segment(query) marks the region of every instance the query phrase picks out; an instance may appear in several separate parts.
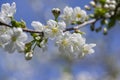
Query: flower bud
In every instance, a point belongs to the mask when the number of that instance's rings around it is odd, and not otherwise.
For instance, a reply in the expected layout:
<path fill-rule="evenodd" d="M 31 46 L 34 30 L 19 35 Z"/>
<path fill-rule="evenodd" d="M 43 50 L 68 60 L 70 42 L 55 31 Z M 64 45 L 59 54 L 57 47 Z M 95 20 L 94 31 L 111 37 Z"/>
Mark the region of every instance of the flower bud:
<path fill-rule="evenodd" d="M 107 35 L 107 33 L 108 31 L 106 27 L 104 27 L 103 30 L 103 34 L 106 35 Z"/>
<path fill-rule="evenodd" d="M 111 4 L 109 6 L 110 10 L 113 10 L 117 7 L 115 5 Z"/>
<path fill-rule="evenodd" d="M 110 3 L 116 5 L 116 1 L 114 0 L 112 1 L 110 1 Z"/>
<path fill-rule="evenodd" d="M 112 11 L 111 10 L 110 15 L 114 15 L 115 13 L 116 12 Z"/>
<path fill-rule="evenodd" d="M 105 20 L 104 23 L 107 24 L 108 24 L 108 20 Z"/>
<path fill-rule="evenodd" d="M 89 17 L 94 18 L 96 16 L 94 14 L 90 14 Z"/>
<path fill-rule="evenodd" d="M 110 0 L 106 0 L 106 3 L 109 4 L 112 2 Z"/>
<path fill-rule="evenodd" d="M 110 13 L 106 13 L 105 16 L 106 18 L 110 18 L 111 17 Z"/>
<path fill-rule="evenodd" d="M 27 60 L 31 60 L 33 55 L 33 51 L 29 51 L 31 52 L 27 52 L 25 55 L 25 59 Z"/>
<path fill-rule="evenodd" d="M 90 6 L 86 5 L 84 6 L 86 10 L 91 10 Z"/>
<path fill-rule="evenodd" d="M 105 9 L 109 9 L 109 5 L 107 4 L 105 4 L 104 7 Z"/>
<path fill-rule="evenodd" d="M 90 1 L 90 5 L 94 7 L 96 6 L 96 3 L 94 1 Z"/>
<path fill-rule="evenodd" d="M 52 12 L 55 18 L 59 18 L 58 17 L 60 14 L 60 9 L 58 8 L 54 8 L 53 7 Z"/>

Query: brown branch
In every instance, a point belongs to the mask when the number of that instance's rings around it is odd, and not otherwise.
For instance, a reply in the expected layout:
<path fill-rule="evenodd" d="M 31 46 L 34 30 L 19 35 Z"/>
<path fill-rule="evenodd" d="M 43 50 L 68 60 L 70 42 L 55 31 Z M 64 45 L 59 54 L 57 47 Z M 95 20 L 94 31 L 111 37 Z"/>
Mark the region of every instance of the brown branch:
<path fill-rule="evenodd" d="M 25 28 L 22 28 L 24 32 L 36 33 L 40 33 L 38 34 L 43 35 L 43 32 L 38 31 Z M 3 25 L 9 27 L 14 27 L 12 26 L 2 22 L 0 22 L 0 25 Z"/>
<path fill-rule="evenodd" d="M 97 19 L 93 19 L 88 21 L 87 21 L 77 26 L 70 28 L 66 28 L 63 32 L 75 30 L 85 26 L 89 24 L 91 24 L 95 22 L 96 20 Z M 38 34 L 43 35 L 43 32 L 38 31 L 25 28 L 22 28 L 24 32 L 36 33 L 40 33 Z M 3 25 L 9 27 L 14 27 L 12 26 L 2 22 L 0 22 L 0 25 Z"/>

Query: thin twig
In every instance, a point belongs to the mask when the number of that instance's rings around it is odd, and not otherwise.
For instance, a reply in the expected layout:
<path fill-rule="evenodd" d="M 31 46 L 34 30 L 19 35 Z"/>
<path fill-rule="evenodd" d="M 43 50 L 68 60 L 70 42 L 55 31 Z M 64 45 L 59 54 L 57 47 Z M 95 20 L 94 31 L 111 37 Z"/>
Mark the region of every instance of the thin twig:
<path fill-rule="evenodd" d="M 97 19 L 94 19 L 87 21 L 82 24 L 79 25 L 74 27 L 74 29 L 78 29 L 87 25 L 90 24 L 94 23 L 96 20 Z"/>
<path fill-rule="evenodd" d="M 71 28 L 66 28 L 68 29 L 64 30 L 64 32 L 67 31 L 75 30 L 83 27 L 89 24 L 91 24 L 97 21 L 95 20 L 97 19 L 94 19 L 87 21 L 81 24 Z"/>

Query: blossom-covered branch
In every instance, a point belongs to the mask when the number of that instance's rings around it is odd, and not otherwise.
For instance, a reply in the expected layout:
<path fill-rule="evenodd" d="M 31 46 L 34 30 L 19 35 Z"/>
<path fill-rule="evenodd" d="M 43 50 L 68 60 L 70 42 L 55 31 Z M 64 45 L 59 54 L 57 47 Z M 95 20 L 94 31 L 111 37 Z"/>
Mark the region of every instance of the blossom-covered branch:
<path fill-rule="evenodd" d="M 0 14 L 0 42 L 1 48 L 5 49 L 8 53 L 14 53 L 15 51 L 22 52 L 25 54 L 25 58 L 26 60 L 30 60 L 32 58 L 34 51 L 35 48 L 38 47 L 41 49 L 46 49 L 48 41 L 49 40 L 54 40 L 54 42 L 58 49 L 61 53 L 61 55 L 63 55 L 69 58 L 74 59 L 79 58 L 84 55 L 94 53 L 94 51 L 93 47 L 94 47 L 97 45 L 93 43 L 88 44 L 87 42 L 86 44 L 86 38 L 84 38 L 82 32 L 81 34 L 80 28 L 81 28 L 89 24 L 92 25 L 92 30 L 96 30 L 96 32 L 102 30 L 102 28 L 103 28 L 104 32 L 107 32 L 107 29 L 109 29 L 114 25 L 115 25 L 116 20 L 120 19 L 119 16 L 120 16 L 120 12 L 118 9 L 119 7 L 116 1 L 114 0 L 102 0 L 96 1 L 98 0 L 94 1 L 91 1 L 90 4 L 94 10 L 95 11 L 91 14 L 87 14 L 87 12 L 79 7 L 78 6 L 74 8 L 67 6 L 62 11 L 58 8 L 54 8 L 52 9 L 52 13 L 54 17 L 54 19 L 48 19 L 50 20 L 46 21 L 46 24 L 42 24 L 41 22 L 37 21 L 32 21 L 31 26 L 35 29 L 33 30 L 28 28 L 26 25 L 25 21 L 21 20 L 22 21 L 17 21 L 14 19 L 14 15 L 16 12 L 16 5 L 14 1 L 11 5 L 9 3 L 3 4 L 2 3 Z M 101 26 L 105 25 L 104 26 L 104 27 L 100 27 L 96 29 L 95 27 L 95 23 L 98 21 L 101 21 Z M 29 35 L 33 38 L 27 42 L 26 43 L 27 37 L 28 37 L 27 32 L 31 34 Z M 90 8 L 88 5 L 85 5 L 86 10 L 91 10 L 91 6 Z"/>
<path fill-rule="evenodd" d="M 21 29 L 25 32 L 34 33 L 38 33 L 42 35 L 43 33 L 39 31 L 34 30 L 25 28 L 23 28 Z M 0 22 L 0 25 L 7 27 L 8 27 L 12 28 L 13 26 L 7 24 L 2 22 Z"/>

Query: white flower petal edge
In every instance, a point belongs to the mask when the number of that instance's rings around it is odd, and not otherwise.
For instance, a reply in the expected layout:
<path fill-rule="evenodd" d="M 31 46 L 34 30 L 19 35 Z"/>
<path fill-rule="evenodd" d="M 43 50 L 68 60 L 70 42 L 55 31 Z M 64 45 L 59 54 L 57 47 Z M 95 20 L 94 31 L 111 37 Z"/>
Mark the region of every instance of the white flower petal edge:
<path fill-rule="evenodd" d="M 84 56 L 85 54 L 89 54 L 94 53 L 94 49 L 91 49 L 97 45 L 95 44 L 86 44 L 84 45 L 82 51 L 83 49 L 82 53 L 83 51 L 82 55 Z"/>
<path fill-rule="evenodd" d="M 38 21 L 33 21 L 31 24 L 35 30 L 41 31 L 41 33 L 44 29 L 44 25 Z"/>
<path fill-rule="evenodd" d="M 11 6 L 9 3 L 7 3 L 2 5 L 1 10 L 2 13 L 6 14 L 7 17 L 12 17 L 16 11 L 16 3 L 14 1 Z"/>

